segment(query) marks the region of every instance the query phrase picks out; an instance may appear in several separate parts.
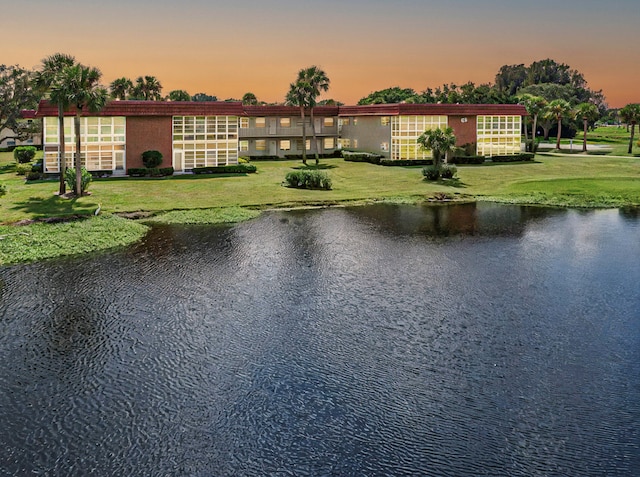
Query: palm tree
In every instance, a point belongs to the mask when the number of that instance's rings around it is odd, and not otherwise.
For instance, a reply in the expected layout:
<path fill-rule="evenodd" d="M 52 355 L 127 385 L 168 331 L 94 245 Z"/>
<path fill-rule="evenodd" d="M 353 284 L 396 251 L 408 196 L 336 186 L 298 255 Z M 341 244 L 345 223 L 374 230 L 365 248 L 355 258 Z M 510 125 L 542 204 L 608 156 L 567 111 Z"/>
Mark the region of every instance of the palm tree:
<path fill-rule="evenodd" d="M 570 105 L 567 101 L 561 99 L 557 99 L 550 102 L 546 108 L 547 116 L 554 119 L 557 123 L 557 134 L 556 149 L 560 150 L 561 148 L 560 142 L 561 136 L 561 129 L 562 119 L 568 117 L 572 109 Z"/>
<path fill-rule="evenodd" d="M 587 135 L 588 123 L 596 120 L 600 116 L 599 111 L 596 105 L 592 103 L 584 102 L 586 103 L 580 103 L 576 108 L 574 112 L 576 119 L 582 119 L 583 123 L 583 146 L 582 151 L 587 153 Z"/>
<path fill-rule="evenodd" d="M 418 144 L 425 150 L 431 150 L 434 162 L 434 166 L 439 170 L 442 163 L 442 159 L 447 157 L 447 155 L 454 149 L 456 142 L 456 138 L 451 127 L 447 127 L 443 130 L 439 128 L 435 129 L 427 130 L 417 139 Z"/>
<path fill-rule="evenodd" d="M 64 68 L 69 67 L 75 64 L 75 58 L 70 55 L 60 53 L 56 53 L 42 60 L 42 67 L 40 71 L 36 72 L 34 82 L 35 88 L 42 93 L 51 92 L 50 100 L 57 105 L 58 109 L 59 145 L 59 171 L 60 175 L 59 186 L 59 194 L 63 196 L 66 192 L 65 172 L 66 170 L 64 122 L 64 112 L 71 106 L 64 95 L 57 95 L 53 93 L 52 88 L 59 83 L 60 75 Z"/>
<path fill-rule="evenodd" d="M 302 161 L 304 165 L 307 165 L 306 150 L 306 130 L 305 109 L 309 102 L 309 99 L 311 88 L 309 84 L 299 80 L 294 83 L 291 83 L 289 91 L 286 96 L 286 104 L 300 107 L 300 111 L 302 123 Z"/>
<path fill-rule="evenodd" d="M 243 95 L 242 100 L 242 104 L 245 105 L 250 105 L 255 106 L 253 105 L 258 105 L 258 101 L 256 95 L 250 92 L 248 92 Z"/>
<path fill-rule="evenodd" d="M 631 126 L 631 132 L 629 145 L 628 150 L 628 154 L 632 154 L 633 145 L 635 129 L 635 125 L 640 121 L 640 104 L 628 104 L 619 110 L 619 115 L 621 120 L 627 124 Z"/>
<path fill-rule="evenodd" d="M 314 108 L 316 105 L 316 98 L 323 92 L 328 91 L 330 81 L 325 72 L 317 66 L 312 66 L 301 70 L 298 74 L 298 80 L 309 85 L 308 105 L 310 108 L 310 119 L 312 127 L 313 144 L 313 148 L 315 156 L 316 166 L 319 162 L 317 146 L 316 133 L 314 121 Z"/>
<path fill-rule="evenodd" d="M 136 79 L 136 83 L 132 90 L 131 95 L 133 99 L 144 100 L 162 100 L 162 94 L 161 96 L 162 84 L 153 76 L 146 76 L 141 76 Z"/>
<path fill-rule="evenodd" d="M 127 99 L 128 94 L 132 91 L 133 87 L 133 82 L 129 78 L 124 77 L 114 80 L 110 85 L 110 94 L 112 98 L 119 100 L 123 100 Z"/>
<path fill-rule="evenodd" d="M 81 182 L 82 172 L 80 119 L 82 112 L 85 108 L 91 112 L 98 112 L 105 106 L 108 96 L 107 90 L 98 84 L 102 73 L 97 68 L 89 67 L 79 64 L 65 68 L 61 73 L 59 83 L 54 86 L 51 94 L 60 97 L 65 97 L 69 104 L 74 105 L 75 109 L 74 125 L 76 140 L 75 163 L 76 180 L 74 190 L 78 198 L 82 193 Z"/>
<path fill-rule="evenodd" d="M 528 113 L 532 118 L 532 144 L 530 152 L 536 152 L 533 151 L 536 138 L 537 124 L 538 117 L 544 110 L 547 105 L 547 101 L 545 98 L 525 93 L 520 96 L 520 103 L 524 106 Z M 525 139 L 527 139 L 526 129 L 525 126 Z"/>
<path fill-rule="evenodd" d="M 183 90 L 174 90 L 169 93 L 168 98 L 171 101 L 191 101 L 191 96 L 187 91 Z"/>

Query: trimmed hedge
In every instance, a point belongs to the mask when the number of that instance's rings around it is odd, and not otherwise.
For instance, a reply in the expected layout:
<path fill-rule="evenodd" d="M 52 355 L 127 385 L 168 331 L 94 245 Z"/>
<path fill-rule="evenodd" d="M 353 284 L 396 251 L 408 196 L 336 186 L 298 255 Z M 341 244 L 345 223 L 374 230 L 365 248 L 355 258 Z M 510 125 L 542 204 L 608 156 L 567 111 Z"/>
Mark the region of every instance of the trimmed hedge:
<path fill-rule="evenodd" d="M 158 168 L 146 168 L 131 168 L 127 169 L 127 174 L 131 177 L 160 177 L 169 176 L 173 175 L 174 171 L 174 167 Z"/>
<path fill-rule="evenodd" d="M 513 162 L 530 161 L 534 159 L 535 153 L 526 152 L 513 155 L 503 155 L 491 156 L 490 159 L 494 162 Z"/>
<path fill-rule="evenodd" d="M 432 159 L 421 159 L 405 160 L 401 160 L 381 159 L 379 164 L 385 166 L 425 166 L 434 164 Z"/>
<path fill-rule="evenodd" d="M 217 174 L 240 173 L 255 173 L 257 170 L 257 166 L 250 164 L 239 164 L 235 165 L 218 166 L 200 167 L 192 168 L 192 172 L 195 174 Z"/>
<path fill-rule="evenodd" d="M 381 160 L 382 160 L 383 156 L 377 154 L 364 152 L 352 152 L 343 150 L 341 153 L 342 156 L 345 161 L 356 162 L 365 162 L 377 165 L 379 165 Z"/>
<path fill-rule="evenodd" d="M 482 164 L 486 161 L 484 156 L 477 156 L 454 156 L 448 161 L 453 164 Z"/>

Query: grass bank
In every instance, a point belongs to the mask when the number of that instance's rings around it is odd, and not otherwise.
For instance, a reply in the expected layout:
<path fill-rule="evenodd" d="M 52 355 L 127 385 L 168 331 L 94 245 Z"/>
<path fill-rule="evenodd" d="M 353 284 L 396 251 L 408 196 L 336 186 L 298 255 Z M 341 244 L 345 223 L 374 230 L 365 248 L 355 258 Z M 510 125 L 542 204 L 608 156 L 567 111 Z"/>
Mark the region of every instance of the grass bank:
<path fill-rule="evenodd" d="M 7 196 L 0 198 L 0 223 L 11 223 L 27 219 L 86 215 L 92 218 L 78 223 L 87 227 L 98 226 L 102 217 L 93 218 L 97 206 L 116 223 L 116 214 L 151 215 L 147 223 L 202 223 L 233 222 L 255 216 L 259 210 L 268 208 L 367 203 L 375 201 L 418 203 L 442 193 L 459 200 L 480 200 L 519 204 L 537 204 L 580 207 L 609 207 L 640 206 L 640 158 L 632 157 L 582 156 L 536 156 L 535 162 L 508 164 L 502 163 L 458 166 L 458 181 L 424 182 L 420 166 L 400 167 L 387 167 L 348 162 L 341 159 L 324 159 L 321 164 L 333 181 L 332 191 L 291 189 L 281 186 L 286 173 L 301 167 L 300 161 L 278 161 L 256 162 L 259 171 L 255 174 L 220 176 L 187 175 L 161 178 L 116 178 L 95 180 L 89 187 L 90 195 L 75 199 L 66 199 L 56 196 L 57 183 L 49 181 L 25 184 L 23 177 L 12 171 L 12 158 L 7 154 L 0 153 L 0 182 L 8 188 Z M 73 243 L 67 248 L 60 248 L 60 254 L 82 253 L 107 247 L 114 231 L 106 227 L 92 237 L 86 230 L 62 242 L 86 239 L 87 247 Z M 0 260 L 4 263 L 40 259 L 36 252 L 10 252 L 17 243 L 2 239 L 0 243 Z M 63 235 L 59 224 L 35 224 L 24 227 L 1 227 L 0 236 L 15 232 L 26 232 L 51 229 L 45 236 Z M 22 241 L 18 245 L 23 248 L 42 248 L 44 241 Z M 119 227 L 143 225 L 127 220 L 118 223 Z M 132 229 L 131 240 L 137 240 L 140 229 Z"/>

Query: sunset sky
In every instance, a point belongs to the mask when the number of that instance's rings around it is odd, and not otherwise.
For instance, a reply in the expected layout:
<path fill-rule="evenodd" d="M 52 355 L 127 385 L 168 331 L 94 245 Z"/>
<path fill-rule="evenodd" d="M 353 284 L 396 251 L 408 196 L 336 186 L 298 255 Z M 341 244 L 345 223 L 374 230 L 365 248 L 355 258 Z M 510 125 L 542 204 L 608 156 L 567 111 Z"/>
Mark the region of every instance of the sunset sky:
<path fill-rule="evenodd" d="M 408 87 L 418 91 L 448 83 L 491 83 L 502 64 L 526 64 L 550 57 L 583 73 L 591 89 L 602 89 L 611 108 L 640 101 L 640 5 L 637 0 L 543 0 L 533 1 L 509 0 L 321 0 L 236 0 L 229 2 L 206 0 L 24 0 L 3 5 L 0 23 L 5 39 L 0 64 L 18 64 L 27 68 L 38 67 L 43 57 L 59 52 L 72 54 L 81 62 L 102 69 L 104 85 L 121 76 L 155 75 L 162 83 L 164 95 L 174 89 L 185 89 L 191 94 L 203 92 L 223 98 L 241 98 L 248 90 L 266 102 L 282 101 L 299 68 L 316 64 L 324 69 L 332 82 L 329 92 L 322 97 L 353 104 L 371 92 L 393 86 Z"/>

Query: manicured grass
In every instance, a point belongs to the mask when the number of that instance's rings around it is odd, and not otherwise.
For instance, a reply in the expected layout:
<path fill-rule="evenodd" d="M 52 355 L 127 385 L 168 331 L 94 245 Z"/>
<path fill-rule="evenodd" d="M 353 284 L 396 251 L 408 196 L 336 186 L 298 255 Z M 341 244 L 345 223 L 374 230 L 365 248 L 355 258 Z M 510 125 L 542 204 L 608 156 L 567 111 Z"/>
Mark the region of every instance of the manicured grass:
<path fill-rule="evenodd" d="M 267 208 L 343 204 L 356 204 L 384 201 L 399 203 L 417 203 L 443 193 L 458 200 L 488 200 L 508 203 L 587 207 L 640 206 L 640 158 L 597 156 L 537 156 L 534 162 L 458 165 L 458 180 L 434 182 L 423 181 L 420 166 L 388 167 L 345 161 L 339 158 L 322 160 L 322 166 L 332 180 L 333 190 L 306 190 L 289 188 L 282 185 L 286 173 L 301 168 L 300 161 L 257 161 L 258 173 L 247 175 L 208 176 L 187 175 L 162 178 L 116 178 L 95 180 L 89 187 L 90 195 L 75 199 L 56 197 L 57 183 L 50 181 L 26 184 L 23 178 L 11 171 L 13 158 L 0 152 L 0 183 L 7 185 L 8 194 L 0 199 L 0 223 L 12 223 L 20 220 L 75 215 L 89 215 L 91 219 L 77 223 L 90 228 L 94 222 L 98 230 L 102 216 L 93 217 L 93 213 L 99 205 L 103 214 L 146 212 L 154 215 L 149 223 L 212 223 L 244 220 L 255 215 L 258 210 Z M 96 231 L 97 236 L 91 236 L 86 230 L 60 242 L 71 242 L 67 248 L 60 246 L 60 254 L 79 253 L 121 243 L 112 241 L 113 230 L 107 227 Z M 38 251 L 8 255 L 18 239 L 0 240 L 0 256 L 4 264 L 50 256 Z M 38 224 L 24 227 L 2 227 L 0 235 L 51 228 L 44 236 L 63 235 L 57 224 Z M 21 243 L 23 249 L 42 248 L 46 240 Z M 109 220 L 125 220 L 117 226 L 124 228 L 128 223 L 143 227 L 133 221 L 113 217 Z M 86 240 L 86 246 L 76 246 L 76 240 Z M 131 237 L 136 241 L 140 232 L 138 228 Z"/>
<path fill-rule="evenodd" d="M 157 216 L 142 220 L 143 223 L 184 224 L 206 224 L 235 223 L 251 219 L 260 215 L 260 211 L 239 207 L 224 207 L 226 208 L 184 210 L 168 212 Z"/>
<path fill-rule="evenodd" d="M 111 215 L 102 215 L 84 219 L 58 223 L 36 223 L 22 227 L 0 225 L 0 264 L 8 264 L 33 261 L 69 255 L 82 254 L 104 250 L 131 244 L 141 239 L 148 232 L 148 227 L 140 223 Z"/>

